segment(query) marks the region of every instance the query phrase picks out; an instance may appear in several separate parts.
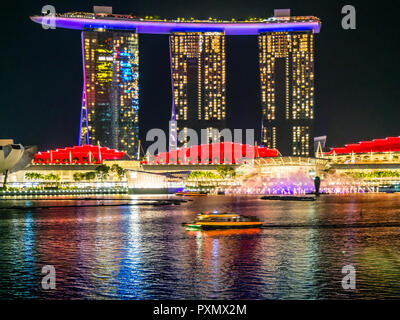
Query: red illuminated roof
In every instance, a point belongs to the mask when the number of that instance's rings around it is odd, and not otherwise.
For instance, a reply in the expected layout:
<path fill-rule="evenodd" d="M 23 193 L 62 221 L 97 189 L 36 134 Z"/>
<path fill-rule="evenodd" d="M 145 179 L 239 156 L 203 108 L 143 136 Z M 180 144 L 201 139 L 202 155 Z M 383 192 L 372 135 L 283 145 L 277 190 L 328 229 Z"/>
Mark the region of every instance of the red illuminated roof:
<path fill-rule="evenodd" d="M 34 157 L 33 163 L 40 164 L 42 163 L 49 164 L 101 164 L 103 160 L 119 160 L 124 156 L 124 152 L 118 151 L 114 149 L 110 149 L 106 147 L 95 146 L 91 145 L 83 145 L 81 146 L 67 147 L 62 149 L 58 149 L 52 150 L 45 152 L 38 152 Z"/>
<path fill-rule="evenodd" d="M 177 150 L 166 152 L 162 152 L 154 157 L 147 157 L 149 158 L 141 163 L 148 164 L 199 164 L 197 163 L 208 164 L 239 163 L 243 163 L 246 159 L 253 158 L 274 157 L 278 156 L 278 151 L 274 149 L 229 142 L 223 142 L 219 143 L 215 143 L 196 146 L 192 146 L 188 148 L 181 148 Z"/>
<path fill-rule="evenodd" d="M 333 153 L 338 154 L 363 153 L 378 152 L 393 152 L 400 151 L 400 137 L 388 137 L 384 139 L 375 139 L 371 141 L 362 141 L 356 144 L 348 144 L 343 147 L 331 148 L 330 152 L 324 153 L 327 155 L 332 155 Z"/>

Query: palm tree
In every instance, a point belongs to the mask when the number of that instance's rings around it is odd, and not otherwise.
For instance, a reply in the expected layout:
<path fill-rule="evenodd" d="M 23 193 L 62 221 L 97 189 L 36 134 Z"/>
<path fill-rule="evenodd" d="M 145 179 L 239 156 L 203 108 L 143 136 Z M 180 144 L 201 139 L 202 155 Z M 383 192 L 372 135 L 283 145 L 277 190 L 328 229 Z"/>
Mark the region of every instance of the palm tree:
<path fill-rule="evenodd" d="M 78 182 L 82 180 L 82 174 L 78 172 L 77 172 L 73 174 L 73 177 L 74 181 Z"/>
<path fill-rule="evenodd" d="M 110 167 L 106 165 L 102 164 L 104 165 L 99 165 L 95 170 L 96 174 L 99 178 L 102 181 L 108 177 L 110 171 Z"/>
<path fill-rule="evenodd" d="M 96 177 L 96 172 L 92 171 L 90 172 L 86 172 L 88 173 L 84 174 L 86 180 L 90 181 L 95 179 Z"/>
<path fill-rule="evenodd" d="M 25 174 L 25 178 L 32 181 L 37 180 L 44 179 L 44 175 L 34 172 L 26 172 Z"/>
<path fill-rule="evenodd" d="M 58 183 L 59 180 L 60 182 L 60 177 L 58 175 L 51 173 L 49 174 L 46 176 L 45 175 L 46 180 Z"/>
<path fill-rule="evenodd" d="M 121 181 L 126 174 L 126 169 L 125 169 L 121 167 L 117 164 L 113 164 L 111 168 L 111 170 L 117 174 L 119 181 Z"/>
<path fill-rule="evenodd" d="M 218 173 L 222 178 L 227 178 L 236 176 L 235 175 L 235 169 L 229 166 L 223 165 L 218 165 L 216 169 Z"/>
<path fill-rule="evenodd" d="M 26 172 L 25 175 L 25 179 L 30 180 L 34 180 L 34 173 L 32 172 Z"/>

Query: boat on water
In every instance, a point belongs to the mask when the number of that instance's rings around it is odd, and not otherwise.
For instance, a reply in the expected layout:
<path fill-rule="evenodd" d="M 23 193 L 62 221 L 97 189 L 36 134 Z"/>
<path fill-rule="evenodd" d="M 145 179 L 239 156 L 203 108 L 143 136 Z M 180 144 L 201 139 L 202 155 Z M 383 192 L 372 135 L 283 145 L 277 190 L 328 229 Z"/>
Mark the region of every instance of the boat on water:
<path fill-rule="evenodd" d="M 237 229 L 262 228 L 262 222 L 257 217 L 251 216 L 247 216 L 241 215 L 237 213 L 222 213 L 214 212 L 212 213 L 199 213 L 193 222 L 185 224 L 187 230 L 210 230 L 233 229 Z"/>
<path fill-rule="evenodd" d="M 178 196 L 205 196 L 208 194 L 204 192 L 190 191 L 179 191 L 181 192 L 176 192 L 175 195 Z"/>
<path fill-rule="evenodd" d="M 261 199 L 264 200 L 274 200 L 293 201 L 314 201 L 316 200 L 314 196 L 302 196 L 288 195 L 284 196 L 272 195 L 268 195 L 266 196 L 262 196 Z"/>

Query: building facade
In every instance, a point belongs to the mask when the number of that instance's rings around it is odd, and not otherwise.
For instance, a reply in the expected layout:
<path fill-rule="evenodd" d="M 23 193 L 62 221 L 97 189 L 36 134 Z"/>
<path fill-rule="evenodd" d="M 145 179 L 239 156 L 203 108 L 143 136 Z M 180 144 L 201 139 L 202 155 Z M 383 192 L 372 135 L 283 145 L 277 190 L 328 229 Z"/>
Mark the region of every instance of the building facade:
<path fill-rule="evenodd" d="M 313 156 L 313 145 L 314 97 L 314 35 L 311 29 L 310 31 L 292 31 L 262 32 L 259 36 L 259 50 L 261 86 L 262 121 L 262 143 L 270 148 L 278 149 L 282 155 Z"/>
<path fill-rule="evenodd" d="M 137 157 L 139 140 L 139 60 L 138 35 L 131 31 L 94 29 L 82 31 L 82 45 L 84 80 L 79 144 L 99 145 L 123 151 L 135 158 Z"/>
<path fill-rule="evenodd" d="M 176 120 L 176 132 L 182 131 L 186 133 L 188 128 L 194 129 L 200 139 L 201 129 L 207 129 L 207 140 L 203 143 L 216 142 L 219 137 L 213 133 L 213 129 L 221 130 L 225 128 L 226 112 L 225 73 L 225 36 L 223 32 L 174 32 L 170 36 L 171 71 L 172 75 L 173 97 L 172 120 Z M 181 139 L 177 138 L 178 146 L 185 145 L 186 139 Z"/>
<path fill-rule="evenodd" d="M 82 102 L 80 144 L 97 144 L 127 152 L 130 156 L 138 154 L 138 34 L 162 34 L 170 36 L 170 48 L 173 101 L 170 131 L 170 150 L 186 145 L 189 139 L 176 137 L 179 131 L 188 132 L 187 128 L 195 129 L 199 137 L 202 129 L 207 129 L 206 139 L 195 142 L 204 144 L 219 141 L 219 136 L 213 129 L 223 130 L 226 126 L 225 59 L 225 36 L 259 36 L 262 113 L 262 144 L 270 148 L 277 148 L 284 155 L 312 156 L 314 101 L 313 43 L 315 34 L 320 32 L 321 22 L 316 16 L 291 16 L 289 9 L 275 10 L 274 17 L 239 20 L 222 20 L 210 18 L 206 20 L 181 18 L 167 19 L 120 14 L 113 14 L 111 7 L 96 7 L 93 12 L 79 12 L 57 13 L 52 21 L 56 28 L 82 30 L 82 41 L 85 79 Z M 31 16 L 33 22 L 46 26 L 49 20 L 47 14 Z"/>

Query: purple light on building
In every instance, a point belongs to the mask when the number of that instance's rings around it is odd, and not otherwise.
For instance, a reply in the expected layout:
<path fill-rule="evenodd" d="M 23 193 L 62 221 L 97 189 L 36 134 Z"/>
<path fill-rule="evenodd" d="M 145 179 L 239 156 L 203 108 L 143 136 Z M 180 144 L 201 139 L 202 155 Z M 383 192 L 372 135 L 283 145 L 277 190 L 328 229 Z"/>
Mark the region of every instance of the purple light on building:
<path fill-rule="evenodd" d="M 161 21 L 153 21 L 129 20 L 128 19 L 120 20 L 101 18 L 93 18 L 55 17 L 55 22 L 56 28 L 77 29 L 77 30 L 90 29 L 97 29 L 101 28 L 108 29 L 131 30 L 136 31 L 136 33 L 153 34 L 169 34 L 172 32 L 214 32 L 217 30 L 222 31 L 227 35 L 257 35 L 261 32 L 294 31 L 311 31 L 318 34 L 320 30 L 320 22 L 316 20 L 293 22 L 183 22 Z M 32 16 L 31 20 L 40 24 L 48 19 L 46 16 Z"/>

